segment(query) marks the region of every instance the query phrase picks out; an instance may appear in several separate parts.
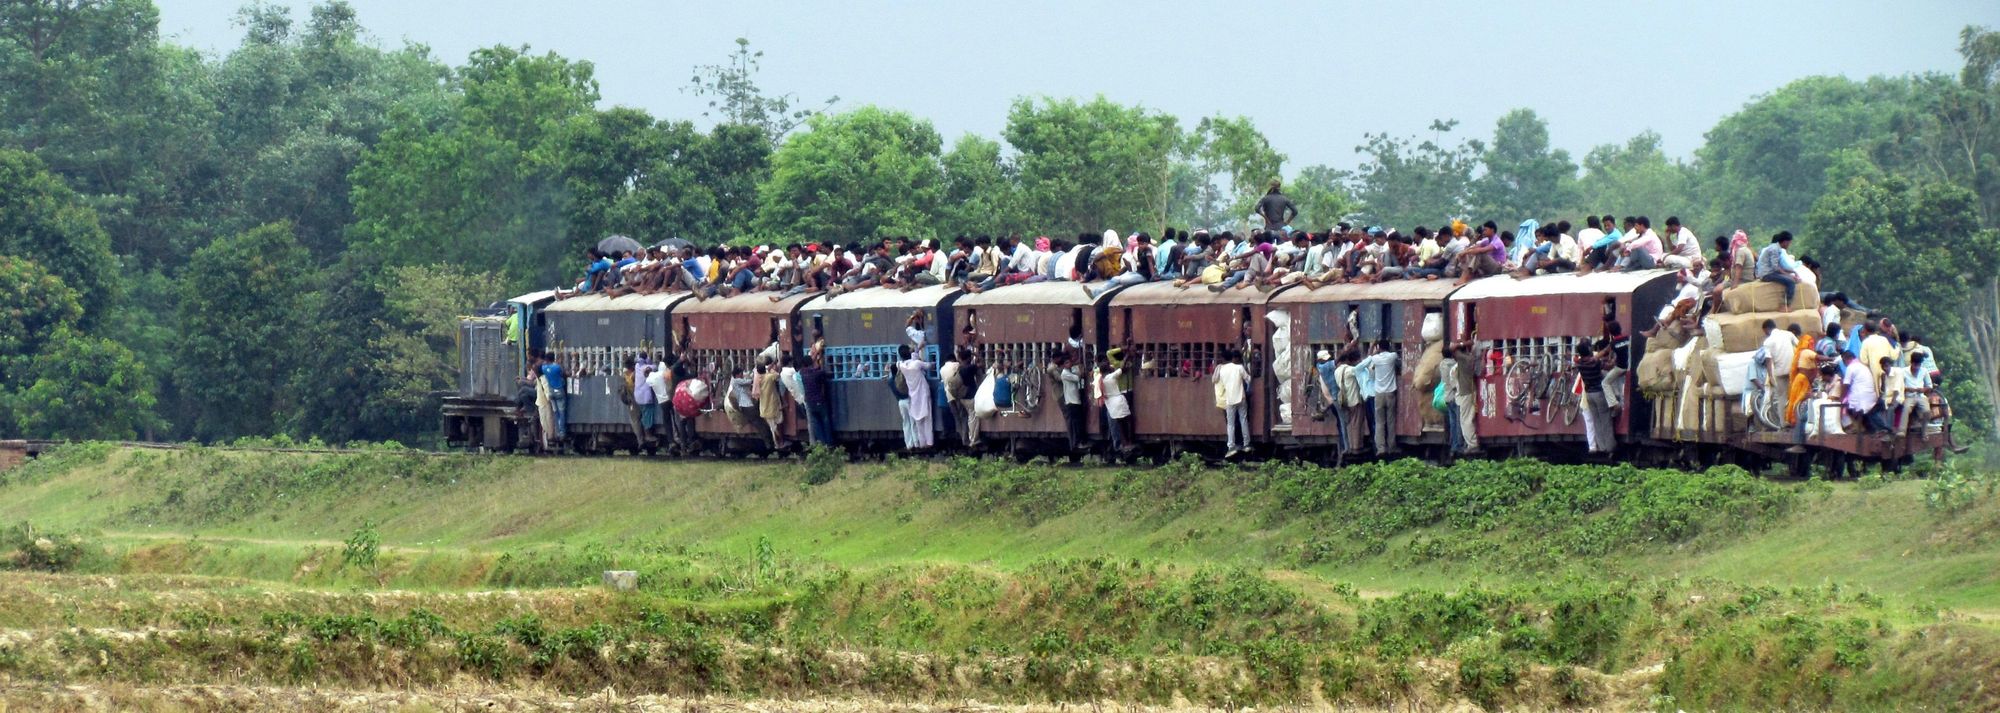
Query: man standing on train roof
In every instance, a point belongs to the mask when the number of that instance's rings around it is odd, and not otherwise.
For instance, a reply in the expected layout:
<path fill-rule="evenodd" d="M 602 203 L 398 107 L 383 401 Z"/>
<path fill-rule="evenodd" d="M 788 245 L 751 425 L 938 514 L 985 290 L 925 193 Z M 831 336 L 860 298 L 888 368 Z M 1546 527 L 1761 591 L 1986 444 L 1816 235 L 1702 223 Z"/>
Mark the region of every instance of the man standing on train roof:
<path fill-rule="evenodd" d="M 1281 192 L 1281 181 L 1275 179 L 1270 182 L 1267 192 L 1259 201 L 1256 208 L 1257 212 L 1264 220 L 1267 230 L 1280 231 L 1299 214 L 1293 202 Z"/>

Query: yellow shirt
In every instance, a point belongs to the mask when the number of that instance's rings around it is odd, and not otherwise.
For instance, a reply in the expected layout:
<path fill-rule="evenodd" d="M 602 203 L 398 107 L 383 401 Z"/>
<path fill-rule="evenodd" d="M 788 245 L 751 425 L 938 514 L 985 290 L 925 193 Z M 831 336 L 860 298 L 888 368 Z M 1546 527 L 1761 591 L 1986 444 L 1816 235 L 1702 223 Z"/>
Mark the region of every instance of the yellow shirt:
<path fill-rule="evenodd" d="M 1883 384 L 1882 380 L 1883 372 L 1879 361 L 1885 357 L 1893 361 L 1900 358 L 1900 350 L 1889 340 L 1880 334 L 1875 334 L 1864 339 L 1858 354 L 1858 359 L 1867 366 L 1876 379 L 1878 386 Z"/>
<path fill-rule="evenodd" d="M 1416 245 L 1416 253 L 1421 263 L 1427 263 L 1441 253 L 1443 249 L 1434 239 L 1425 239 Z"/>

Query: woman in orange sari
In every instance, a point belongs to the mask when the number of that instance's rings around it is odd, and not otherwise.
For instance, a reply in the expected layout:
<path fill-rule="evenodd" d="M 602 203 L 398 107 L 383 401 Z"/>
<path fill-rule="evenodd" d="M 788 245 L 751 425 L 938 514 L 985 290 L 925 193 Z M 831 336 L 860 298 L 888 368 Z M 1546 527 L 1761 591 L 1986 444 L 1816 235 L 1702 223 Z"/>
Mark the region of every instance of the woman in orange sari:
<path fill-rule="evenodd" d="M 1802 343 L 1796 350 L 1792 365 L 1792 374 L 1789 388 L 1786 415 L 1786 425 L 1798 425 L 1798 407 L 1811 394 L 1812 378 L 1818 371 L 1818 355 L 1813 349 Z"/>

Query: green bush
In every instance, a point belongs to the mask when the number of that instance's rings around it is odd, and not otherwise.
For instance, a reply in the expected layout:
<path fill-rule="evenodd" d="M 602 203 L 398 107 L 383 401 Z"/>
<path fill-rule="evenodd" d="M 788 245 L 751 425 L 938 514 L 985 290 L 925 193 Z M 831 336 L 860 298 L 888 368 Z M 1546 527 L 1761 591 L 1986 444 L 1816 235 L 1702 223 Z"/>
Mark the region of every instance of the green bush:
<path fill-rule="evenodd" d="M 816 443 L 812 445 L 806 454 L 802 482 L 810 486 L 821 485 L 832 481 L 840 475 L 846 464 L 846 452 L 839 448 Z"/>
<path fill-rule="evenodd" d="M 49 572 L 65 572 L 98 567 L 108 558 L 103 549 L 81 533 L 40 530 L 29 523 L 23 522 L 0 531 L 0 553 L 8 553 L 0 562 L 13 569 Z"/>

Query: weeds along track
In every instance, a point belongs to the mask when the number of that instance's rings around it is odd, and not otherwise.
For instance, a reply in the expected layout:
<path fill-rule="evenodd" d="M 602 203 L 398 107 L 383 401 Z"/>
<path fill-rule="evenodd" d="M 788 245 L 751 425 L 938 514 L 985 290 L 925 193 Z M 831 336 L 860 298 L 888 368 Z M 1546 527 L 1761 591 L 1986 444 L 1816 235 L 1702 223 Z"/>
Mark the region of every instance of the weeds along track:
<path fill-rule="evenodd" d="M 1292 707 L 1401 708 L 1495 707 L 1634 709 L 1661 706 L 1877 707 L 1914 701 L 1948 709 L 2000 705 L 1987 681 L 2000 672 L 2000 647 L 1988 631 L 1955 623 L 1899 628 L 1878 598 L 1834 588 L 1780 590 L 1681 581 L 1653 587 L 1581 582 L 1315 602 L 1247 572 L 1179 572 L 1083 560 L 1049 563 L 1013 576 L 942 567 L 837 575 L 784 592 L 706 603 L 584 589 L 470 593 L 265 591 L 248 582 L 194 578 L 0 574 L 0 696 L 21 709 L 119 710 L 148 697 L 171 709 L 257 709 L 242 699 L 266 690 L 310 708 L 427 705 L 459 695 L 508 707 L 584 701 L 615 690 L 618 710 L 679 710 L 709 698 L 752 709 L 759 700 L 821 699 L 935 707 L 969 700 L 1004 706 L 1111 703 L 1168 708 Z"/>

